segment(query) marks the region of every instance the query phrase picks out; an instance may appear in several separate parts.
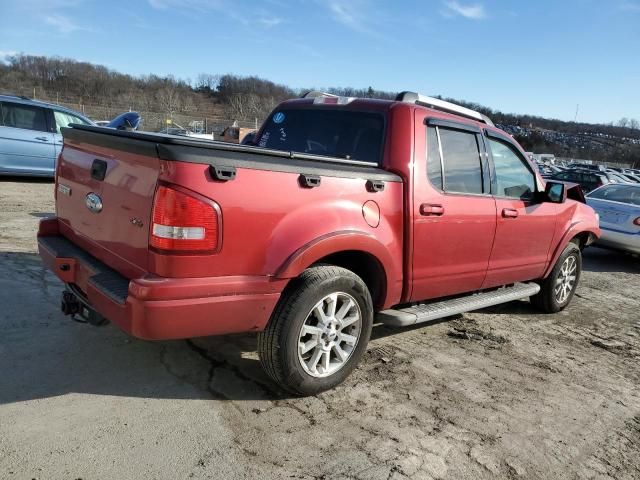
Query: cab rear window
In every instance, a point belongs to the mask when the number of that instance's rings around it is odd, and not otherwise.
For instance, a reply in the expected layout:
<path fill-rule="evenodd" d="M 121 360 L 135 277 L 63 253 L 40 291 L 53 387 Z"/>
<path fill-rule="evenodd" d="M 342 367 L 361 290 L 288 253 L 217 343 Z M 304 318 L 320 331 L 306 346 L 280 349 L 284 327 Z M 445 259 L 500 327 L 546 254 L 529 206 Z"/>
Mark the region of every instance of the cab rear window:
<path fill-rule="evenodd" d="M 256 144 L 260 147 L 356 160 L 380 163 L 382 154 L 384 131 L 384 116 L 378 113 L 315 108 L 307 109 L 278 110 L 269 117 L 261 135 Z"/>

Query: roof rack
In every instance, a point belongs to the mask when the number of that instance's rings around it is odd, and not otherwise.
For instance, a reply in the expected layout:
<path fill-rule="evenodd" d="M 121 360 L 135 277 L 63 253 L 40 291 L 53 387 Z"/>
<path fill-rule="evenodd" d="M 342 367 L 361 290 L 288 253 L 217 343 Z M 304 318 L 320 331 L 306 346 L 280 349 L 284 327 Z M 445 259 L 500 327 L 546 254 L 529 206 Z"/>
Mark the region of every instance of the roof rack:
<path fill-rule="evenodd" d="M 317 90 L 312 90 L 303 94 L 300 98 L 313 98 L 322 97 L 337 98 L 340 96 Z"/>
<path fill-rule="evenodd" d="M 453 103 L 436 98 L 425 96 L 415 92 L 405 91 L 397 94 L 396 101 L 408 103 L 412 103 L 448 113 L 457 115 L 484 123 L 491 126 L 494 126 L 493 122 L 485 115 L 481 113 Z"/>

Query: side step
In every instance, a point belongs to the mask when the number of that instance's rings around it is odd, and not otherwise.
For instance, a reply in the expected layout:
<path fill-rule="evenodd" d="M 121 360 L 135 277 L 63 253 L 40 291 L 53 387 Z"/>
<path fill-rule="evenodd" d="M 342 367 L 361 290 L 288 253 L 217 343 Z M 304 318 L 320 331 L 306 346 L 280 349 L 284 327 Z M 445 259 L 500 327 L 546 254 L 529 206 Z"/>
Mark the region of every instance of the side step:
<path fill-rule="evenodd" d="M 383 310 L 376 315 L 376 320 L 391 326 L 408 326 L 496 305 L 533 296 L 540 291 L 540 286 L 535 283 L 518 283 L 511 286 L 486 292 L 470 294 L 466 296 L 448 300 L 419 304 L 404 308 Z"/>

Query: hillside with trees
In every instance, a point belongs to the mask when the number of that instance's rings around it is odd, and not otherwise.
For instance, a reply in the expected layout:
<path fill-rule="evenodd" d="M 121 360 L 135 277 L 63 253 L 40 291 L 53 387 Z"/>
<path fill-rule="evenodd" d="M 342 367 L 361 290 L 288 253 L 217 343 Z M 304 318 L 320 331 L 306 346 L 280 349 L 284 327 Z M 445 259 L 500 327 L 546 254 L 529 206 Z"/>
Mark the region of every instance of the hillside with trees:
<path fill-rule="evenodd" d="M 259 124 L 279 101 L 300 95 L 301 91 L 254 76 L 245 77 L 231 74 L 201 74 L 195 79 L 181 79 L 171 76 L 161 77 L 156 75 L 132 76 L 106 67 L 59 57 L 48 57 L 19 54 L 7 57 L 4 63 L 0 61 L 0 92 L 26 96 L 64 105 L 83 112 L 96 120 L 110 118 L 125 110 L 139 111 L 143 117 L 143 128 L 157 131 L 169 124 L 189 126 L 198 121 L 207 132 L 216 131 L 236 121 L 241 125 L 252 126 Z M 528 150 L 543 153 L 552 153 L 557 156 L 636 164 L 640 167 L 640 122 L 636 119 L 624 118 L 614 124 L 592 124 L 505 113 L 480 105 L 453 99 L 447 99 L 484 113 L 510 133 Z M 331 93 L 347 96 L 375 98 L 395 98 L 396 92 L 377 91 L 371 87 L 362 89 L 343 87 L 326 89 Z"/>

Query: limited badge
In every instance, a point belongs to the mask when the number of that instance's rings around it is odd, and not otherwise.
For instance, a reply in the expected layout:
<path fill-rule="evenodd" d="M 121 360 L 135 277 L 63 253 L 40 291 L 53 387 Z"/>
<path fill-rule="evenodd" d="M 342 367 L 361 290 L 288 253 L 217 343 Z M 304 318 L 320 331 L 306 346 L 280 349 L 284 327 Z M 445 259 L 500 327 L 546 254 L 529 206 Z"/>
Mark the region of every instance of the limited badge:
<path fill-rule="evenodd" d="M 59 183 L 58 186 L 58 192 L 65 195 L 70 196 L 71 194 L 71 188 L 63 184 Z"/>

